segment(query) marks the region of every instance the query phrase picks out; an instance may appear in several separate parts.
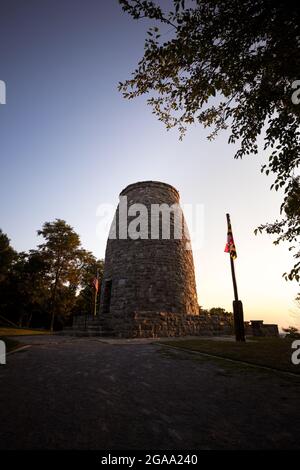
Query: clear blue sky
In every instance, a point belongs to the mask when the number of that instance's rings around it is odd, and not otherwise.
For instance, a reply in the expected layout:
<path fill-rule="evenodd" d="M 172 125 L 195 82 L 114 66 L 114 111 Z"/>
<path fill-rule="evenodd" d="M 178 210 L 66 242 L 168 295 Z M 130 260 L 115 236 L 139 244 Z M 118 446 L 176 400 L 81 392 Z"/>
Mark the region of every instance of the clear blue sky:
<path fill-rule="evenodd" d="M 98 257 L 104 257 L 105 242 L 97 236 L 97 207 L 104 203 L 117 204 L 119 192 L 128 184 L 141 180 L 161 180 L 174 185 L 180 192 L 183 203 L 204 205 L 204 244 L 194 252 L 199 301 L 204 307 L 222 306 L 230 310 L 233 297 L 228 256 L 224 252 L 226 237 L 226 212 L 230 212 L 238 253 L 236 265 L 240 295 L 244 305 L 246 319 L 263 319 L 285 325 L 300 323 L 292 316 L 296 309 L 293 300 L 297 292 L 297 285 L 285 282 L 280 275 L 292 266 L 292 257 L 286 247 L 275 247 L 268 236 L 254 237 L 253 230 L 259 224 L 279 216 L 280 195 L 269 191 L 272 179 L 259 174 L 264 155 L 250 157 L 243 161 L 233 160 L 234 147 L 227 144 L 227 133 L 222 134 L 214 143 L 206 141 L 207 132 L 196 126 L 191 128 L 183 142 L 179 142 L 177 131 L 167 132 L 151 113 L 143 98 L 135 101 L 125 101 L 117 90 L 117 82 L 127 79 L 142 55 L 146 23 L 134 21 L 123 13 L 116 0 L 2 0 L 0 14 L 0 78 L 7 84 L 7 104 L 0 106 L 1 173 L 0 178 L 0 226 L 17 250 L 28 250 L 38 243 L 36 232 L 44 222 L 60 218 L 65 219 L 80 234 L 83 245 Z"/>

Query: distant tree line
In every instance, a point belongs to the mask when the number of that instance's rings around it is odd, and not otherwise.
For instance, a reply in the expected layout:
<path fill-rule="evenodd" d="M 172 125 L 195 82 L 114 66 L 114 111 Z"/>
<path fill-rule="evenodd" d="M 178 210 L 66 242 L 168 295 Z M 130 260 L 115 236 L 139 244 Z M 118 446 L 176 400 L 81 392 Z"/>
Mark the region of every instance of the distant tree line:
<path fill-rule="evenodd" d="M 201 314 L 203 314 L 212 316 L 227 317 L 231 319 L 233 323 L 233 313 L 225 310 L 224 308 L 220 307 L 213 307 L 209 309 L 205 309 L 201 306 L 200 305 L 199 312 Z"/>
<path fill-rule="evenodd" d="M 19 253 L 14 250 L 7 235 L 0 230 L 0 322 L 11 322 L 19 326 L 52 329 L 59 329 L 70 323 L 73 314 L 92 314 L 94 303 L 94 288 L 92 282 L 98 270 L 100 281 L 103 275 L 103 260 L 97 260 L 92 253 L 82 247 L 79 235 L 63 220 L 57 219 L 52 222 L 45 222 L 41 230 L 37 232 L 43 239 L 41 244 L 35 249 Z"/>

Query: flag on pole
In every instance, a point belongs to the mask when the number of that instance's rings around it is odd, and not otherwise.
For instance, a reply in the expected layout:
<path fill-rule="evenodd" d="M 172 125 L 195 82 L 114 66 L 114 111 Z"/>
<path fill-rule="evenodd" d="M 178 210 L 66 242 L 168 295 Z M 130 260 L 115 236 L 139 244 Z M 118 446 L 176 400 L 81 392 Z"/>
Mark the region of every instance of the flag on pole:
<path fill-rule="evenodd" d="M 228 226 L 227 237 L 227 241 L 224 252 L 229 253 L 232 259 L 236 259 L 237 258 L 237 254 L 236 250 L 233 236 L 232 232 L 231 223 L 229 217 L 228 218 Z"/>
<path fill-rule="evenodd" d="M 97 302 L 99 286 L 100 286 L 99 279 L 99 270 L 97 269 L 96 277 L 93 278 L 92 283 L 93 286 L 95 290 L 94 295 L 94 315 L 96 318 L 97 312 Z"/>
<path fill-rule="evenodd" d="M 97 277 L 95 277 L 92 282 L 92 283 L 94 287 L 96 292 L 98 292 L 99 288 L 99 281 Z"/>

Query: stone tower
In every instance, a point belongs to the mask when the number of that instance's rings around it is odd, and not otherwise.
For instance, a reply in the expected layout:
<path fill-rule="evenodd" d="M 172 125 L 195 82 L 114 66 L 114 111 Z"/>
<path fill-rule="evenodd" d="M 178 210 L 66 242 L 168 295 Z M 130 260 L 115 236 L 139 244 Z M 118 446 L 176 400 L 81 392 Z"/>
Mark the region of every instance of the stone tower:
<path fill-rule="evenodd" d="M 177 317 L 198 315 L 199 311 L 196 290 L 193 259 L 192 252 L 189 248 L 189 239 L 179 201 L 179 192 L 169 184 L 153 181 L 145 181 L 129 185 L 120 194 L 120 200 L 107 244 L 105 258 L 104 275 L 101 288 L 100 315 L 108 328 L 120 336 L 131 336 L 130 332 L 133 320 L 141 313 L 144 319 L 142 324 L 146 324 L 152 321 L 157 322 L 163 312 L 170 314 L 175 321 Z M 138 336 L 144 336 L 142 332 Z M 133 335 L 137 336 L 136 331 Z"/>

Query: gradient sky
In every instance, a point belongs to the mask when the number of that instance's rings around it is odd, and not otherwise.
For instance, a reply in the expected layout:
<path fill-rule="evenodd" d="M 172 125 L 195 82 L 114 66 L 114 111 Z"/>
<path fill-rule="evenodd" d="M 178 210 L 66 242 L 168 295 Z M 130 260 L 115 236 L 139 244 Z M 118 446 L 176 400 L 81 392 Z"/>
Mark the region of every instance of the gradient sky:
<path fill-rule="evenodd" d="M 258 224 L 273 220 L 279 216 L 280 194 L 270 192 L 271 178 L 260 174 L 263 154 L 239 161 L 233 159 L 235 147 L 227 144 L 228 133 L 221 134 L 213 143 L 206 139 L 208 132 L 197 126 L 192 126 L 183 142 L 179 142 L 177 130 L 168 133 L 146 105 L 144 98 L 127 102 L 117 90 L 117 83 L 129 77 L 143 53 L 146 22 L 136 22 L 122 12 L 117 0 L 2 0 L 0 15 L 0 79 L 7 83 L 7 104 L 0 106 L 1 171 L 0 176 L 0 227 L 9 237 L 14 248 L 20 251 L 34 248 L 39 241 L 36 232 L 44 222 L 60 218 L 65 219 L 79 233 L 84 247 L 99 257 L 104 257 L 106 243 L 97 234 L 97 208 L 104 203 L 117 205 L 119 192 L 128 184 L 142 180 L 159 180 L 172 184 L 180 191 L 182 204 L 204 204 L 204 240 L 201 247 L 194 251 L 199 303 L 206 308 L 221 306 L 230 310 L 233 296 L 228 255 L 224 253 L 226 238 L 226 212 L 230 212 L 238 254 L 236 269 L 240 297 L 243 301 L 246 320 L 261 319 L 284 326 L 300 324 L 300 318 L 293 300 L 297 292 L 297 283 L 286 283 L 281 274 L 292 267 L 293 259 L 286 246 L 274 246 L 270 236 L 254 236 L 253 231 Z"/>

